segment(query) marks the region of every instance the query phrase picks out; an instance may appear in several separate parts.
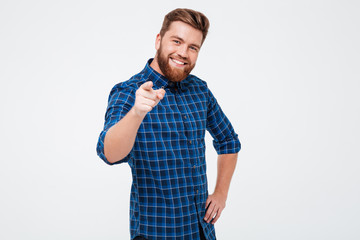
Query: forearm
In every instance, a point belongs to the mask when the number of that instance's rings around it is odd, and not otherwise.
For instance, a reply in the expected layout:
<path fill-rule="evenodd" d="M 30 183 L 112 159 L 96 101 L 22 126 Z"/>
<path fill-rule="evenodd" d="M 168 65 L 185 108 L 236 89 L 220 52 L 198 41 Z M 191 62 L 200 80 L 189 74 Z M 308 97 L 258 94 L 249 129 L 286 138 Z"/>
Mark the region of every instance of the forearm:
<path fill-rule="evenodd" d="M 235 169 L 238 155 L 238 153 L 233 153 L 235 154 L 224 154 L 218 155 L 217 172 L 217 178 L 214 193 L 217 193 L 227 197 L 231 180 L 232 177 Z"/>
<path fill-rule="evenodd" d="M 134 107 L 122 118 L 122 119 L 108 130 L 105 137 L 104 144 L 104 153 L 106 157 L 109 162 L 113 163 L 122 159 L 130 152 L 134 144 L 137 132 L 142 121 L 144 117 L 142 117 L 135 113 Z"/>
<path fill-rule="evenodd" d="M 218 156 L 218 167 L 216 184 L 215 189 L 213 194 L 209 195 L 206 201 L 205 208 L 207 209 L 205 214 L 204 219 L 207 223 L 211 223 L 214 224 L 219 218 L 223 209 L 224 209 L 232 176 L 235 169 L 238 153 L 232 154 L 222 154 Z"/>

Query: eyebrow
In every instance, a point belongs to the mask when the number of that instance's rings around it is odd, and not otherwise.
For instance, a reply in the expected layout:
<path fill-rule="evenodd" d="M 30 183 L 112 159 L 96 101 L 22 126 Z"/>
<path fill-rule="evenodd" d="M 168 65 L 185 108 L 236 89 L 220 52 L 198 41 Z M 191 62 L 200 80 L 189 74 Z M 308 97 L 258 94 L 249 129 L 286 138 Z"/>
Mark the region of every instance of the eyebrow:
<path fill-rule="evenodd" d="M 185 42 L 184 39 L 176 35 L 174 35 L 169 38 L 175 38 L 183 42 Z M 194 46 L 198 48 L 199 50 L 200 48 L 200 46 L 196 44 L 191 44 L 189 45 Z"/>

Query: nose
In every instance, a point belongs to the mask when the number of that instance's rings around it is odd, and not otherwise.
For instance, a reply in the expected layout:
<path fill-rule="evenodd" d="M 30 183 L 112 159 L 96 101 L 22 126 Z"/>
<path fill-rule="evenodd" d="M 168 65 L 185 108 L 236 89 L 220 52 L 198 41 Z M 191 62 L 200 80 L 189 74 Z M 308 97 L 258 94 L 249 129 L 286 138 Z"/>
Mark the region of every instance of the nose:
<path fill-rule="evenodd" d="M 188 57 L 188 51 L 187 51 L 188 49 L 186 45 L 185 44 L 181 44 L 183 45 L 179 46 L 177 53 L 179 56 L 185 59 Z"/>

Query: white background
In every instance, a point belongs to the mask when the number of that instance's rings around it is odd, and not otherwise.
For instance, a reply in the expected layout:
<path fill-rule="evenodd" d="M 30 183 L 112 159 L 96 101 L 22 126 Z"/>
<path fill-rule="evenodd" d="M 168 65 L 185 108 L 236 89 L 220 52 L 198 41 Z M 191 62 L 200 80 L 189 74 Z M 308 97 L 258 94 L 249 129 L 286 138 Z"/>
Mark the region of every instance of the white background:
<path fill-rule="evenodd" d="M 211 22 L 210 32 L 204 44 L 193 73 L 206 81 L 239 135 L 242 145 L 226 208 L 216 226 L 218 240 L 237 239 L 249 240 L 360 239 L 359 145 L 360 99 L 360 46 L 360 5 L 358 1 L 322 1 L 318 0 L 292 1 L 132 1 L 1 1 L 0 6 L 0 129 L 1 135 L 0 196 L 0 239 L 129 239 L 129 196 L 131 181 L 130 169 L 127 164 L 108 166 L 97 157 L 95 150 L 98 136 L 102 128 L 108 95 L 113 85 L 126 80 L 143 68 L 147 60 L 155 55 L 154 42 L 165 14 L 177 7 L 193 8 L 206 14 Z M 214 188 L 216 173 L 216 156 L 211 137 L 207 133 L 207 155 L 210 192 Z"/>

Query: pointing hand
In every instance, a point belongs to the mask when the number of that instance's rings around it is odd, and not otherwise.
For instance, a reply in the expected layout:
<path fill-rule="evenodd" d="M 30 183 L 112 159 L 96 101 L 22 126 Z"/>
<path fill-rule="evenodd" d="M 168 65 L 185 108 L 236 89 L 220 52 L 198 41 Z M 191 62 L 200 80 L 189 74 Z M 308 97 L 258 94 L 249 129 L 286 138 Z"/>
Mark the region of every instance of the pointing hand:
<path fill-rule="evenodd" d="M 166 93 L 164 89 L 160 89 L 156 90 L 152 89 L 153 85 L 153 81 L 148 81 L 141 85 L 136 92 L 136 95 L 134 107 L 135 113 L 142 117 L 146 117 L 144 116 L 149 112 L 158 104 L 160 100 L 162 100 L 165 94 Z"/>

